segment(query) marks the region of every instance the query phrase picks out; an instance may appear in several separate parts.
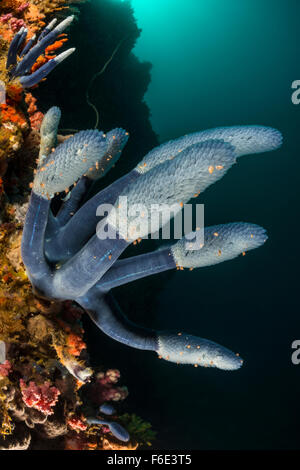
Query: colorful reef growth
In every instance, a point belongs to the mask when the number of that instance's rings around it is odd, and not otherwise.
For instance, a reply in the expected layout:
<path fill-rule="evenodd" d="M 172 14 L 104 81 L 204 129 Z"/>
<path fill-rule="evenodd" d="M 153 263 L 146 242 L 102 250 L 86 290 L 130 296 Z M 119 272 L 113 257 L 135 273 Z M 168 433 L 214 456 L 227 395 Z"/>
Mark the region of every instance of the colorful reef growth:
<path fill-rule="evenodd" d="M 139 431 L 131 433 L 130 440 L 124 424 L 130 425 L 131 420 L 119 422 L 119 417 L 116 411 L 108 418 L 105 413 L 105 407 L 100 411 L 101 405 L 120 402 L 127 397 L 128 392 L 126 387 L 118 385 L 120 374 L 117 370 L 91 369 L 88 364 L 88 356 L 81 323 L 82 309 L 71 302 L 47 302 L 34 296 L 20 256 L 23 210 L 26 210 L 26 204 L 7 204 L 6 222 L 1 225 L 1 261 L 0 320 L 0 449 L 49 448 L 82 449 L 133 449 L 140 443 L 148 442 L 152 437 L 151 431 L 147 437 L 139 436 Z M 89 422 L 88 417 L 93 417 L 98 422 Z M 140 427 L 142 433 L 145 425 L 143 422 Z"/>
<path fill-rule="evenodd" d="M 67 8 L 61 0 L 51 2 L 41 1 L 34 1 L 24 2 L 20 0 L 4 0 L 0 6 L 0 81 L 1 91 L 0 114 L 0 175 L 4 174 L 7 168 L 7 163 L 23 145 L 24 139 L 32 127 L 36 128 L 40 126 L 42 115 L 35 107 L 33 96 L 29 90 L 40 82 L 60 63 L 73 52 L 73 47 L 59 54 L 57 52 L 67 40 L 66 29 L 74 19 L 73 15 L 67 16 Z M 53 12 L 63 9 L 60 13 L 63 19 L 59 24 L 55 17 L 47 23 L 46 14 L 47 8 Z M 46 7 L 47 2 L 50 7 Z"/>
<path fill-rule="evenodd" d="M 74 50 L 57 53 L 67 40 L 66 29 L 72 22 L 74 11 L 65 0 L 3 0 L 0 5 L 0 85 L 5 91 L 0 107 L 0 275 L 1 279 L 0 294 L 0 449 L 74 449 L 78 450 L 133 449 L 142 444 L 150 444 L 154 437 L 151 426 L 134 415 L 124 414 L 122 404 L 128 394 L 127 388 L 121 384 L 120 372 L 116 369 L 106 369 L 101 365 L 91 368 L 81 320 L 84 310 L 72 301 L 54 301 L 40 298 L 33 293 L 21 256 L 21 242 L 23 226 L 28 205 L 29 184 L 32 180 L 40 150 L 40 131 L 43 115 L 39 110 L 34 95 L 35 88 L 43 82 L 52 69 Z"/>

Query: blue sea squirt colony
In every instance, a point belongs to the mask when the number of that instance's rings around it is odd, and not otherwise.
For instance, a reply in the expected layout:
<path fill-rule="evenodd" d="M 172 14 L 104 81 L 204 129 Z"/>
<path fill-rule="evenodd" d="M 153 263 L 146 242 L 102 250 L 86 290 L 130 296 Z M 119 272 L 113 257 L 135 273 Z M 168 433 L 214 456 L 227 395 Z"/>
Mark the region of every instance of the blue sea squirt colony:
<path fill-rule="evenodd" d="M 134 257 L 118 259 L 128 246 L 136 240 L 132 232 L 128 239 L 120 229 L 115 238 L 100 240 L 96 233 L 96 226 L 100 219 L 95 214 L 98 206 L 105 203 L 114 204 L 116 217 L 112 218 L 110 212 L 105 221 L 108 231 L 118 231 L 116 220 L 122 218 L 119 197 L 126 197 L 129 205 L 138 202 L 149 208 L 163 203 L 183 205 L 224 176 L 240 157 L 248 154 L 276 150 L 281 144 L 281 134 L 272 128 L 257 126 L 242 126 L 218 128 L 194 133 L 163 144 L 149 152 L 135 168 L 84 203 L 79 205 L 91 183 L 102 176 L 119 157 L 129 135 L 123 129 L 115 129 L 106 134 L 97 130 L 81 131 L 56 147 L 54 152 L 50 151 L 55 145 L 60 112 L 55 106 L 46 113 L 41 129 L 41 150 L 22 238 L 22 255 L 31 283 L 38 294 L 49 299 L 72 299 L 82 306 L 99 328 L 111 338 L 137 349 L 155 351 L 161 358 L 177 363 L 231 370 L 239 369 L 243 361 L 238 355 L 212 341 L 181 332 L 157 331 L 146 329 L 134 324 L 123 315 L 110 292 L 113 288 L 140 278 L 174 268 L 195 268 L 209 266 L 232 259 L 245 252 L 261 246 L 267 239 L 266 230 L 254 224 L 240 222 L 208 227 L 204 229 L 204 246 L 198 250 L 188 250 L 185 236 L 172 246 Z M 51 201 L 54 196 L 68 190 L 74 184 L 73 189 L 55 217 L 51 211 Z M 144 223 L 142 236 L 148 236 L 151 224 Z"/>

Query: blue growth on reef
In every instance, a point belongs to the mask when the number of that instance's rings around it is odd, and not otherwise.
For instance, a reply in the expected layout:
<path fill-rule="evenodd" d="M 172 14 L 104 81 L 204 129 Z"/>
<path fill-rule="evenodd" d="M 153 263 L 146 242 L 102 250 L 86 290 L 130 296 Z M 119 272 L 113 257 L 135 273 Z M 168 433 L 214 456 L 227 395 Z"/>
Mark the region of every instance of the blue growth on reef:
<path fill-rule="evenodd" d="M 111 405 L 107 403 L 103 403 L 99 408 L 99 412 L 100 412 L 106 415 L 112 415 L 116 413 L 116 412 L 115 408 Z"/>
<path fill-rule="evenodd" d="M 112 434 L 118 439 L 124 442 L 128 442 L 130 438 L 129 434 L 123 427 L 123 426 L 118 423 L 114 421 L 102 420 L 104 419 L 90 417 L 92 418 L 87 418 L 87 420 L 88 424 L 93 425 L 103 425 L 108 426 L 109 429 Z"/>
<path fill-rule="evenodd" d="M 23 27 L 16 33 L 10 45 L 7 56 L 6 67 L 9 73 L 10 79 L 18 78 L 23 88 L 29 88 L 37 84 L 49 74 L 54 68 L 75 51 L 75 48 L 71 48 L 63 52 L 57 56 L 51 59 L 36 71 L 32 73 L 29 72 L 39 56 L 42 55 L 47 47 L 54 43 L 58 36 L 73 22 L 74 15 L 68 17 L 55 27 L 57 20 L 52 20 L 44 29 L 35 43 L 36 39 L 35 34 L 24 46 L 27 36 L 27 29 Z M 18 62 L 18 54 L 20 59 Z"/>
<path fill-rule="evenodd" d="M 257 225 L 241 222 L 208 227 L 204 230 L 204 244 L 200 249 L 191 251 L 185 238 L 172 245 L 149 253 L 123 259 L 118 259 L 128 246 L 138 238 L 135 232 L 127 234 L 123 230 L 121 206 L 119 196 L 126 196 L 129 204 L 141 201 L 147 208 L 153 203 L 177 204 L 178 210 L 195 195 L 220 179 L 242 155 L 275 150 L 282 144 L 281 132 L 271 128 L 259 126 L 240 126 L 214 129 L 195 133 L 167 143 L 153 150 L 131 171 L 85 202 L 84 197 L 97 178 L 101 177 L 119 157 L 129 135 L 123 129 L 116 129 L 105 135 L 99 131 L 81 131 L 51 151 L 55 145 L 60 113 L 58 108 L 51 108 L 45 116 L 41 129 L 41 149 L 22 238 L 22 256 L 30 280 L 37 295 L 50 299 L 72 299 L 82 306 L 100 329 L 113 339 L 134 348 L 154 351 L 162 358 L 171 362 L 230 370 L 239 369 L 243 362 L 239 355 L 212 341 L 181 332 L 157 331 L 141 327 L 128 320 L 120 310 L 110 291 L 115 287 L 165 270 L 203 267 L 230 260 L 247 251 L 261 246 L 267 239 L 265 230 Z M 51 199 L 64 190 L 67 194 L 59 211 L 55 217 L 51 209 Z M 114 205 L 114 210 L 101 219 L 96 213 L 98 206 L 105 203 Z M 113 238 L 99 237 L 99 227 L 117 235 Z M 142 228 L 144 237 L 152 231 L 146 223 Z M 168 223 L 171 214 L 160 223 Z"/>

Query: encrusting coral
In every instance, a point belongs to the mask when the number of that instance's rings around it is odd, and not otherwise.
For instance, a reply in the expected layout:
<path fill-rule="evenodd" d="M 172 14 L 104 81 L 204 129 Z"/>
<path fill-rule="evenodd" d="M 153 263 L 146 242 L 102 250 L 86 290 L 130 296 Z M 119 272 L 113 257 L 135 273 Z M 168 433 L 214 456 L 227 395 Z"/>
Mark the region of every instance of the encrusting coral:
<path fill-rule="evenodd" d="M 45 2 L 24 2 L 20 0 L 4 0 L 0 6 L 0 87 L 5 99 L 0 102 L 0 176 L 5 174 L 8 160 L 14 157 L 16 152 L 20 150 L 31 127 L 38 128 L 41 123 L 41 112 L 34 116 L 31 104 L 34 99 L 28 89 L 34 86 L 42 80 L 60 63 L 73 52 L 73 48 L 56 55 L 57 50 L 61 48 L 67 40 L 64 30 L 69 26 L 75 16 L 71 15 L 55 26 L 57 20 L 53 19 L 47 26 L 45 22 L 46 16 L 39 7 Z M 56 11 L 53 6 L 50 12 Z"/>
<path fill-rule="evenodd" d="M 71 302 L 49 304 L 34 297 L 19 257 L 16 253 L 20 247 L 20 235 L 14 242 L 11 237 L 15 231 L 21 232 L 21 227 L 11 225 L 2 228 L 1 255 L 4 257 L 0 303 L 0 335 L 2 350 L 0 369 L 0 426 L 2 437 L 0 444 L 1 448 L 13 448 L 12 442 L 20 443 L 20 439 L 29 436 L 26 442 L 32 448 L 39 447 L 41 437 L 60 440 L 54 445 L 59 448 L 71 448 L 70 440 L 76 439 L 76 448 L 94 448 L 103 449 L 103 440 L 109 441 L 113 449 L 115 440 L 104 426 L 89 426 L 84 415 L 93 413 L 96 417 L 99 403 L 123 400 L 127 395 L 127 389 L 117 385 L 120 375 L 118 371 L 99 372 L 91 378 L 92 371 L 86 364 L 88 360 L 81 321 L 82 310 Z M 136 445 L 134 438 L 128 443 L 129 449 Z M 80 379 L 92 379 L 84 386 Z"/>
<path fill-rule="evenodd" d="M 30 0 L 26 2 L 19 0 L 2 0 L 0 7 L 0 79 L 6 90 L 5 102 L 0 105 L 0 252 L 1 256 L 0 271 L 1 284 L 0 289 L 0 449 L 39 449 L 44 448 L 90 450 L 115 449 L 132 449 L 153 439 L 153 434 L 144 435 L 145 423 L 141 422 L 138 430 L 133 430 L 129 436 L 126 430 L 126 420 L 121 423 L 118 411 L 106 420 L 98 407 L 112 401 L 116 403 L 126 399 L 128 392 L 126 387 L 118 385 L 120 371 L 98 367 L 91 369 L 81 321 L 83 310 L 72 301 L 46 301 L 34 295 L 21 259 L 21 244 L 22 230 L 28 205 L 26 201 L 28 188 L 39 153 L 40 138 L 39 133 L 43 117 L 37 106 L 35 97 L 27 88 L 37 84 L 64 56 L 55 56 L 57 50 L 66 42 L 67 36 L 61 31 L 72 22 L 73 15 L 68 14 L 69 6 L 65 0 Z M 47 15 L 59 12 L 60 22 L 48 20 Z M 87 421 L 90 416 L 100 420 L 95 424 Z"/>

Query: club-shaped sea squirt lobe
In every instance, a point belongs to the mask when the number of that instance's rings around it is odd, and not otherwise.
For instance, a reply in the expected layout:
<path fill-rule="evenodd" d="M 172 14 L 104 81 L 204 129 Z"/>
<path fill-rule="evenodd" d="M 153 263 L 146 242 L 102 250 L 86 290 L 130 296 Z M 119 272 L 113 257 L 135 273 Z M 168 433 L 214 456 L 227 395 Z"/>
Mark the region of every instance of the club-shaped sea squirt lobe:
<path fill-rule="evenodd" d="M 108 403 L 103 403 L 99 408 L 99 412 L 104 414 L 108 416 L 113 415 L 117 412 L 116 411 L 114 407 Z M 1 344 L 0 346 L 1 348 Z"/>
<path fill-rule="evenodd" d="M 190 241 L 191 237 L 188 240 L 185 236 L 172 246 L 171 250 L 177 266 L 185 268 L 194 268 L 210 266 L 233 259 L 246 252 L 259 247 L 265 243 L 268 237 L 264 228 L 257 225 L 243 222 L 233 222 L 235 223 L 221 224 L 204 228 L 204 238 L 202 247 L 199 249 L 190 249 L 194 244 Z M 196 236 L 196 231 L 192 234 Z"/>
<path fill-rule="evenodd" d="M 158 347 L 157 352 L 160 357 L 166 360 L 180 364 L 191 364 L 195 366 L 210 367 L 226 370 L 234 370 L 238 369 L 242 366 L 243 361 L 239 356 L 228 349 L 212 341 L 184 333 L 169 333 L 163 332 L 158 334 Z"/>
<path fill-rule="evenodd" d="M 282 143 L 282 136 L 279 130 L 269 127 L 254 125 L 248 126 L 239 126 L 219 127 L 201 131 L 185 135 L 174 140 L 169 141 L 151 150 L 142 160 L 137 168 L 139 172 L 144 173 L 148 171 L 155 166 L 168 160 L 172 159 L 188 147 L 211 139 L 216 140 L 221 140 L 232 145 L 234 149 L 236 157 L 240 157 L 246 155 L 272 151 L 278 149 Z"/>

